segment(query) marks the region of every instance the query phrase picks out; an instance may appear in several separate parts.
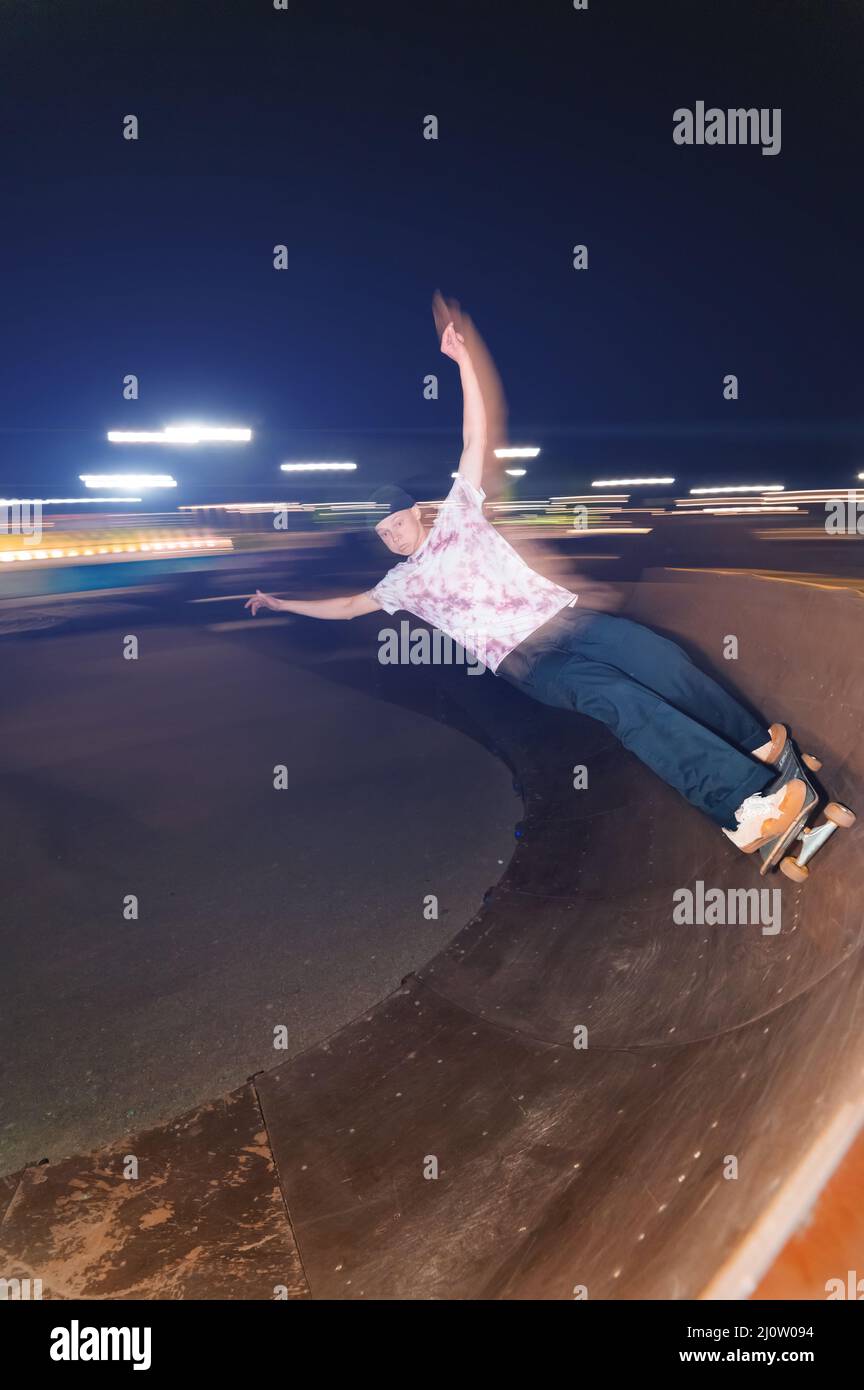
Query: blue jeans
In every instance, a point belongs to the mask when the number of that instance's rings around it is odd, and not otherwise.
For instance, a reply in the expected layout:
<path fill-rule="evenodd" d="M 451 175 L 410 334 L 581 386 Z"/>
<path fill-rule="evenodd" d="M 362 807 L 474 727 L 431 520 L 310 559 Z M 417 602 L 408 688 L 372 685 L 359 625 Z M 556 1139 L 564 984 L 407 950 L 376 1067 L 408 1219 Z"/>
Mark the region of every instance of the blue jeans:
<path fill-rule="evenodd" d="M 518 645 L 500 664 L 496 673 L 537 701 L 556 707 L 569 708 L 603 722 L 630 751 L 719 825 L 735 830 L 734 812 L 748 795 L 764 790 L 776 777 L 774 770 L 748 755 L 768 740 L 768 732 L 714 680 L 703 673 L 677 645 L 630 619 L 576 607 L 564 609 Z"/>

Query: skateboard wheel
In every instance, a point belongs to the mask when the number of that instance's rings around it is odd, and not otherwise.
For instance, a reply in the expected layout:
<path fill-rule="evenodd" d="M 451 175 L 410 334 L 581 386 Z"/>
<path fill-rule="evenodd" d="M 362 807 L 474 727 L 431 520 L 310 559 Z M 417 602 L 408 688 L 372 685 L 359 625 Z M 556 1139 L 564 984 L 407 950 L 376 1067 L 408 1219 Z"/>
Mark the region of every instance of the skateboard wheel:
<path fill-rule="evenodd" d="M 855 813 L 845 806 L 839 803 L 831 802 L 825 806 L 824 812 L 826 819 L 833 823 L 839 827 L 847 828 L 852 826 L 856 819 Z"/>
<path fill-rule="evenodd" d="M 820 770 L 822 766 L 822 761 L 810 753 L 802 755 L 802 760 L 806 767 L 812 771 L 816 772 Z"/>
<path fill-rule="evenodd" d="M 799 865 L 794 857 L 790 856 L 786 856 L 781 862 L 779 866 L 782 873 L 788 878 L 794 882 L 801 883 L 805 882 L 809 876 L 809 868 L 805 865 Z"/>

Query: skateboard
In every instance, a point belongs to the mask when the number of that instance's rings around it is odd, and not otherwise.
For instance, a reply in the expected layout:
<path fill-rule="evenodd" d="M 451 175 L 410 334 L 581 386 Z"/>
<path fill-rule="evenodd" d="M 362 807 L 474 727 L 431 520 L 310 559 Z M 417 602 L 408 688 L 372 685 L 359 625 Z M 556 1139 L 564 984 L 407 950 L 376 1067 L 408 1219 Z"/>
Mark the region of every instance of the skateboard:
<path fill-rule="evenodd" d="M 810 754 L 801 755 L 790 738 L 774 766 L 779 780 L 771 790 L 779 790 L 790 780 L 798 778 L 804 782 L 806 790 L 805 800 L 800 814 L 784 833 L 760 847 L 758 852 L 762 860 L 759 876 L 764 876 L 779 866 L 782 873 L 794 882 L 804 883 L 809 875 L 809 861 L 838 828 L 847 828 L 854 824 L 856 816 L 848 807 L 834 801 L 823 805 L 824 822 L 812 826 L 808 824 L 823 803 L 823 797 L 811 775 L 821 768 L 821 761 Z M 785 853 L 800 839 L 801 844 L 797 855 Z"/>

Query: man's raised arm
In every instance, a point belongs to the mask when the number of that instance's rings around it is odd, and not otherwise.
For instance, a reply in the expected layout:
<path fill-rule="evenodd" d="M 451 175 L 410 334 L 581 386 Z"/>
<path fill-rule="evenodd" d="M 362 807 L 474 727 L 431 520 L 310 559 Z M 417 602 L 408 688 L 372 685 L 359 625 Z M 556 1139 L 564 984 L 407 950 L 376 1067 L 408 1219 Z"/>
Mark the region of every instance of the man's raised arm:
<path fill-rule="evenodd" d="M 459 365 L 463 396 L 463 449 L 458 471 L 479 489 L 483 484 L 484 464 L 495 448 L 504 441 L 506 429 L 506 405 L 500 381 L 492 359 L 471 319 L 462 313 L 456 300 L 447 301 L 437 291 L 433 301 L 433 314 L 441 339 L 441 351 Z M 492 479 L 493 487 L 498 488 L 497 473 Z"/>
<path fill-rule="evenodd" d="M 253 617 L 261 608 L 279 612 L 287 612 L 320 619 L 337 620 L 346 620 L 378 610 L 382 606 L 367 592 L 348 596 L 318 600 L 282 600 L 257 590 L 244 606 L 250 610 Z"/>

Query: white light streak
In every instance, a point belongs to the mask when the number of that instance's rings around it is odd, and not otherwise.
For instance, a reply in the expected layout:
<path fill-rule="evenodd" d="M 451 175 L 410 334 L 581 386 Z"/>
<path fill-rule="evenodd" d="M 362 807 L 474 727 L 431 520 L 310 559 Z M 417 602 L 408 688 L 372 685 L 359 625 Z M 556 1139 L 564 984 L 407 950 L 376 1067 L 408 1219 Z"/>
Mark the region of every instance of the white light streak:
<path fill-rule="evenodd" d="M 356 462 L 324 461 L 306 461 L 302 462 L 288 462 L 280 465 L 281 470 L 288 472 L 311 471 L 354 471 L 358 468 Z"/>
<path fill-rule="evenodd" d="M 191 423 L 163 427 L 162 431 L 128 431 L 112 430 L 107 432 L 108 442 L 125 444 L 136 443 L 145 443 L 165 445 L 184 444 L 195 445 L 200 443 L 219 442 L 249 442 L 252 438 L 252 432 L 249 428 L 208 426 Z"/>
<path fill-rule="evenodd" d="M 0 498 L 0 505 L 36 504 L 41 505 L 109 503 L 122 502 L 140 502 L 143 498 L 134 496 L 106 496 L 104 497 L 36 498 Z"/>
<path fill-rule="evenodd" d="M 675 482 L 675 477 L 665 476 L 663 477 L 640 477 L 609 479 L 598 480 L 591 483 L 591 487 L 605 487 L 639 485 L 669 485 Z"/>
<path fill-rule="evenodd" d="M 78 476 L 87 487 L 106 486 L 125 487 L 137 489 L 176 487 L 178 482 L 169 474 L 87 474 Z"/>
<path fill-rule="evenodd" d="M 785 490 L 784 485 L 776 484 L 771 485 L 752 484 L 748 485 L 731 485 L 690 488 L 690 495 L 708 495 L 727 494 L 747 492 L 781 492 Z"/>

